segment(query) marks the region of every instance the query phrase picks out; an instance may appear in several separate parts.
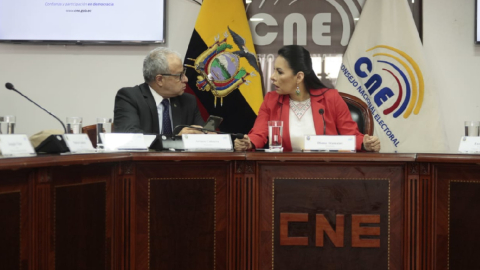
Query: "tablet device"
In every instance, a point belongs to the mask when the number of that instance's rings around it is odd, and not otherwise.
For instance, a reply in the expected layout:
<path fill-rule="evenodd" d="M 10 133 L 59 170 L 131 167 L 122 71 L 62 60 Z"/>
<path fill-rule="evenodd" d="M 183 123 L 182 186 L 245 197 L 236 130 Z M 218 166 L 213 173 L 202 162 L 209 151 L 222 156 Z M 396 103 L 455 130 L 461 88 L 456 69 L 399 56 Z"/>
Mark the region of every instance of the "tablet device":
<path fill-rule="evenodd" d="M 211 131 L 216 131 L 219 126 L 223 120 L 223 118 L 222 117 L 210 115 L 206 122 L 206 123 L 203 128 L 206 130 Z"/>

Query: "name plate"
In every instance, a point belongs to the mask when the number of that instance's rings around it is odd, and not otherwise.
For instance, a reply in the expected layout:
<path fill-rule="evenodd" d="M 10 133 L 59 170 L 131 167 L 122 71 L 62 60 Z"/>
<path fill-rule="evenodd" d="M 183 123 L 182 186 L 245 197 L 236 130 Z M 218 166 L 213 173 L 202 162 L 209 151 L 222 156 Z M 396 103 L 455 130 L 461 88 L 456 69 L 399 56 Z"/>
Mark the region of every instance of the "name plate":
<path fill-rule="evenodd" d="M 304 139 L 304 151 L 314 151 L 337 152 L 355 152 L 356 147 L 356 136 L 352 135 L 307 135 Z"/>
<path fill-rule="evenodd" d="M 187 151 L 233 151 L 233 148 L 230 134 L 183 134 L 182 138 L 184 145 L 184 149 Z"/>
<path fill-rule="evenodd" d="M 149 151 L 145 143 L 144 135 L 140 133 L 106 133 L 103 135 L 104 139 L 104 147 L 105 151 Z"/>
<path fill-rule="evenodd" d="M 35 156 L 36 153 L 29 140 L 26 134 L 10 134 L 8 135 L 0 135 L 0 150 L 1 154 L 5 157 L 22 156 Z"/>
<path fill-rule="evenodd" d="M 71 153 L 88 153 L 95 152 L 95 150 L 87 134 L 63 134 L 63 137 Z"/>
<path fill-rule="evenodd" d="M 461 153 L 480 153 L 480 137 L 474 136 L 463 136 L 461 138 L 458 151 Z"/>

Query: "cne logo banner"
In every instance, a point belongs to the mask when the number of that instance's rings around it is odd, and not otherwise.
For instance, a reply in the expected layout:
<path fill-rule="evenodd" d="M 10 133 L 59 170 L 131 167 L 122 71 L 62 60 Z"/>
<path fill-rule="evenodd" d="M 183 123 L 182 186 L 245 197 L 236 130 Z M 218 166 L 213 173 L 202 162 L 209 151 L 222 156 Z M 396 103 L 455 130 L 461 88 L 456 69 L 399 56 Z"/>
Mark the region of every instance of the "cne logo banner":
<path fill-rule="evenodd" d="M 394 119 L 398 117 L 409 118 L 412 113 L 417 116 L 421 110 L 423 102 L 425 89 L 423 75 L 420 68 L 413 58 L 404 52 L 391 46 L 380 45 L 371 48 L 365 52 L 367 56 L 360 57 L 355 61 L 353 73 L 343 63 L 341 67 L 341 72 L 364 99 L 378 124 L 394 145 L 398 147 L 400 141 L 382 118 L 384 116 L 392 115 Z"/>
<path fill-rule="evenodd" d="M 368 105 L 375 120 L 375 135 L 379 137 L 382 145 L 381 152 L 409 152 L 413 153 L 428 152 L 441 152 L 446 150 L 444 126 L 440 121 L 439 105 L 432 86 L 432 78 L 428 76 L 422 45 L 407 2 L 402 0 L 370 0 L 365 3 L 363 11 L 344 57 L 336 87 L 339 91 L 348 93 L 362 98 Z"/>

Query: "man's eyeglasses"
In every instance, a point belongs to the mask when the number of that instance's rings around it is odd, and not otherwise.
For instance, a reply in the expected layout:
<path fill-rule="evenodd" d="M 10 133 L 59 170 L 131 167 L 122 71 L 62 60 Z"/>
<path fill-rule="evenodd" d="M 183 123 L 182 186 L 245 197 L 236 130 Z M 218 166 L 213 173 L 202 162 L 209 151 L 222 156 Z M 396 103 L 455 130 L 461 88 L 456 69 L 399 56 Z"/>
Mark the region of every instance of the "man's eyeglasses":
<path fill-rule="evenodd" d="M 186 68 L 185 66 L 182 72 L 183 73 L 177 74 L 158 74 L 160 75 L 167 76 L 171 76 L 178 77 L 178 81 L 181 81 L 182 79 L 182 78 L 186 77 Z"/>

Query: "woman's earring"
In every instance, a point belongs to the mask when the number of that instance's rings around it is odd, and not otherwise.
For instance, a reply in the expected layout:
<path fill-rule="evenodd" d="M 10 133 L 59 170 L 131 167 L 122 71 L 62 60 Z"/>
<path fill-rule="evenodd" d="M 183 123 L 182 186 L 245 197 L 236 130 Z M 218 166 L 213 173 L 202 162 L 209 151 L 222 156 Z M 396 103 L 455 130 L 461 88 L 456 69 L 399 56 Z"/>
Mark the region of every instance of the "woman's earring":
<path fill-rule="evenodd" d="M 298 84 L 295 91 L 297 96 L 301 95 L 300 94 L 300 90 Z"/>

